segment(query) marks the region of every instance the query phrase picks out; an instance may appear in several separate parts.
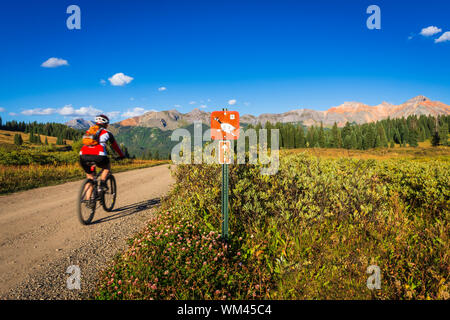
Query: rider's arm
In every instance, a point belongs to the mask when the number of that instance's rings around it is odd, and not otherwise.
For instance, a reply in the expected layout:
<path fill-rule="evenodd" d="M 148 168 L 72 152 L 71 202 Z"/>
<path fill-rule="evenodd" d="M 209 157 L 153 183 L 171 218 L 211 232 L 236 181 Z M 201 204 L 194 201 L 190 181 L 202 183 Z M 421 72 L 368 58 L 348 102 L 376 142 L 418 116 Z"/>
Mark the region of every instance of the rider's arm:
<path fill-rule="evenodd" d="M 115 152 L 120 156 L 118 157 L 125 158 L 125 156 L 120 148 L 112 133 L 108 131 L 105 135 L 107 135 L 107 140 L 111 145 L 111 146 Z"/>

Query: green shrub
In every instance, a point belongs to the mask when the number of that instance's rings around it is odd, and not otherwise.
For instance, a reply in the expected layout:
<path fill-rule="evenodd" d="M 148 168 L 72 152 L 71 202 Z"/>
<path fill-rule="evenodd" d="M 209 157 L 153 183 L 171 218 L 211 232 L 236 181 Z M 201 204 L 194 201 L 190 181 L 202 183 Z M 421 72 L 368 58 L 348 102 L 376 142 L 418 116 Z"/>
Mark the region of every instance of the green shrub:
<path fill-rule="evenodd" d="M 448 162 L 429 160 L 379 160 L 325 159 L 299 154 L 282 157 L 279 170 L 275 175 L 267 176 L 260 175 L 260 165 L 236 165 L 230 167 L 230 225 L 232 250 L 225 251 L 222 246 L 213 246 L 215 254 L 221 254 L 228 259 L 222 265 L 227 275 L 233 272 L 235 282 L 223 283 L 216 275 L 217 265 L 199 249 L 180 253 L 180 248 L 186 247 L 185 237 L 200 237 L 219 230 L 221 222 L 220 203 L 220 165 L 179 165 L 174 173 L 176 184 L 168 198 L 162 205 L 164 219 L 154 225 L 150 223 L 146 231 L 135 238 L 132 247 L 139 252 L 138 259 L 128 251 L 115 260 L 115 264 L 103 274 L 97 293 L 99 298 L 162 299 L 176 298 L 215 299 L 224 297 L 214 294 L 214 290 L 226 290 L 225 298 L 242 299 L 254 298 L 294 299 L 449 299 L 449 232 L 450 166 Z M 129 282 L 136 277 L 150 282 L 156 277 L 160 280 L 167 267 L 174 278 L 166 277 L 159 285 L 157 291 L 133 290 Z M 381 268 L 382 289 L 372 291 L 367 288 L 367 268 L 374 264 Z M 169 243 L 176 243 L 171 254 L 166 251 Z M 241 269 L 234 269 L 238 251 Z M 162 226 L 171 230 L 168 235 L 160 234 Z M 114 284 L 120 280 L 129 284 L 121 287 Z M 204 261 L 208 271 L 199 272 Z M 186 260 L 199 262 L 186 265 Z M 154 232 L 158 232 L 159 240 L 154 238 Z M 184 284 L 183 279 L 189 279 L 189 284 Z"/>

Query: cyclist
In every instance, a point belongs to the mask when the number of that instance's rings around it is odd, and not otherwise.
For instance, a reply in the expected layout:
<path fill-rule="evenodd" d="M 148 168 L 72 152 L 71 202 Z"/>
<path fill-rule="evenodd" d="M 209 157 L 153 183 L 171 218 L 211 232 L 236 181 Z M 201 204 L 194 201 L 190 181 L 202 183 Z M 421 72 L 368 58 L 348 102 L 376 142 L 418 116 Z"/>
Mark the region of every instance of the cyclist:
<path fill-rule="evenodd" d="M 120 148 L 111 132 L 106 129 L 109 123 L 109 118 L 105 115 L 102 114 L 95 117 L 95 125 L 91 127 L 86 131 L 86 135 L 83 138 L 83 146 L 80 151 L 80 163 L 86 174 L 87 180 L 94 180 L 93 172 L 91 167 L 94 162 L 97 167 L 104 169 L 100 177 L 100 193 L 107 189 L 106 180 L 110 171 L 110 161 L 107 155 L 106 143 L 109 142 L 114 151 L 118 154 L 120 159 L 126 158 L 124 154 Z M 90 200 L 91 189 L 86 193 L 86 198 Z"/>

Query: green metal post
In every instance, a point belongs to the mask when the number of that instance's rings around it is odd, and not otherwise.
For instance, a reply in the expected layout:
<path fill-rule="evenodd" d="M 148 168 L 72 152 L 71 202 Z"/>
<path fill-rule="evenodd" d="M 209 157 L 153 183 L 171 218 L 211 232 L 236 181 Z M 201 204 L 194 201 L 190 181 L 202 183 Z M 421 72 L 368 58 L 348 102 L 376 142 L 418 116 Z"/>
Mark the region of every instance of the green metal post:
<path fill-rule="evenodd" d="M 222 167 L 222 237 L 224 240 L 228 240 L 229 235 L 228 234 L 228 187 L 229 181 L 228 164 L 223 164 Z"/>

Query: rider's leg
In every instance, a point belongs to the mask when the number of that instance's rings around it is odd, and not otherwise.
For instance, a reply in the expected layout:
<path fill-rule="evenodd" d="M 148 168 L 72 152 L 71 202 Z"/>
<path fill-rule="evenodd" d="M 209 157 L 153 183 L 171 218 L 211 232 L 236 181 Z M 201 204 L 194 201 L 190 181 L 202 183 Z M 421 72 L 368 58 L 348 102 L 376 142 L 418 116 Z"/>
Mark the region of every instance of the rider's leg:
<path fill-rule="evenodd" d="M 86 193 L 85 200 L 89 200 L 91 197 L 93 190 L 93 184 L 91 183 L 87 184 L 86 185 Z M 94 179 L 94 175 L 92 173 L 90 174 L 86 173 L 86 177 L 88 180 L 92 180 Z"/>
<path fill-rule="evenodd" d="M 111 166 L 110 167 L 110 162 L 108 161 L 103 168 L 103 170 L 100 177 L 100 186 L 105 189 L 106 187 L 107 189 L 106 183 L 107 182 L 105 182 L 110 172 Z"/>
<path fill-rule="evenodd" d="M 105 181 L 110 171 L 110 166 L 107 167 L 109 168 L 103 169 L 100 179 L 101 181 Z"/>
<path fill-rule="evenodd" d="M 84 156 L 80 156 L 79 161 L 80 164 L 86 174 L 86 178 L 92 181 L 93 181 L 94 177 L 91 166 L 85 161 Z M 85 199 L 83 200 L 89 200 L 91 197 L 93 190 L 93 184 L 91 183 L 89 183 L 85 185 Z"/>

